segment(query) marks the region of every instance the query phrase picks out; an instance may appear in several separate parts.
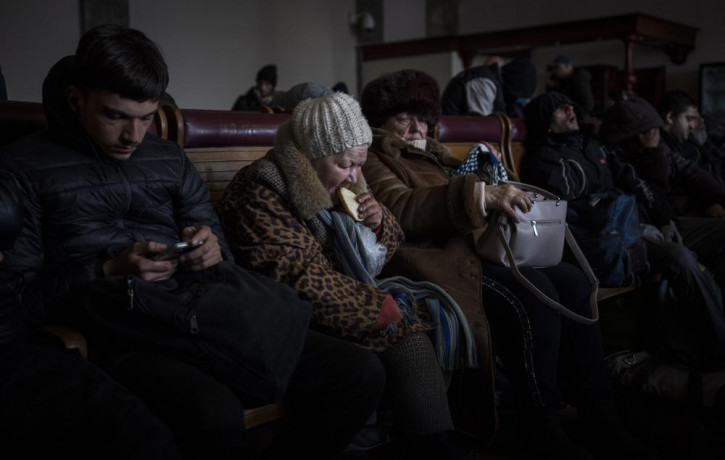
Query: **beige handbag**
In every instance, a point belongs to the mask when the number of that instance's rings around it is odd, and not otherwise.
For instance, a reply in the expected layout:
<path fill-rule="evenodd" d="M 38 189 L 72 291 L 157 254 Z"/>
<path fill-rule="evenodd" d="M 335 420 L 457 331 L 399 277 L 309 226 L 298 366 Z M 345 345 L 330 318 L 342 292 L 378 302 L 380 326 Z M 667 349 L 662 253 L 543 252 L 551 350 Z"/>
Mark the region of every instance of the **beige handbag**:
<path fill-rule="evenodd" d="M 476 238 L 477 251 L 483 259 L 500 265 L 510 267 L 517 280 L 540 300 L 560 313 L 580 323 L 589 324 L 596 322 L 599 316 L 597 300 L 598 282 L 586 258 L 581 251 L 566 223 L 567 202 L 546 190 L 527 184 L 511 181 L 500 184 L 510 184 L 531 194 L 534 204 L 529 212 L 525 213 L 515 208 L 520 221 L 516 223 L 510 222 L 508 216 L 502 212 L 496 211 L 489 217 L 489 224 L 483 233 Z M 562 260 L 565 242 L 571 249 L 579 265 L 586 275 L 591 285 L 590 303 L 592 310 L 592 318 L 587 318 L 573 312 L 544 294 L 521 274 L 518 266 L 538 268 L 558 265 Z"/>

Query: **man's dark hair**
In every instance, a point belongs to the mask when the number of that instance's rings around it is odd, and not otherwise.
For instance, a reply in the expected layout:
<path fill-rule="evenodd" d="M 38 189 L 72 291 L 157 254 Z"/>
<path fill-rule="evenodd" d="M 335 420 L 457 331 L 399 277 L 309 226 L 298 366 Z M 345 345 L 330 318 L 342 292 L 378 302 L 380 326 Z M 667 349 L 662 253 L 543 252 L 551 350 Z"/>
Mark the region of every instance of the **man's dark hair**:
<path fill-rule="evenodd" d="M 126 98 L 138 101 L 159 100 L 168 85 L 168 70 L 160 50 L 156 44 L 140 31 L 115 25 L 101 25 L 90 30 L 83 35 L 76 50 L 75 67 L 77 83 L 82 90 L 94 90 L 99 89 L 108 90 Z"/>
<path fill-rule="evenodd" d="M 684 91 L 680 90 L 673 90 L 665 93 L 662 97 L 658 106 L 658 111 L 661 117 L 665 119 L 668 112 L 672 112 L 672 116 L 676 116 L 688 110 L 688 108 L 693 107 L 697 108 L 697 103 L 691 96 Z"/>

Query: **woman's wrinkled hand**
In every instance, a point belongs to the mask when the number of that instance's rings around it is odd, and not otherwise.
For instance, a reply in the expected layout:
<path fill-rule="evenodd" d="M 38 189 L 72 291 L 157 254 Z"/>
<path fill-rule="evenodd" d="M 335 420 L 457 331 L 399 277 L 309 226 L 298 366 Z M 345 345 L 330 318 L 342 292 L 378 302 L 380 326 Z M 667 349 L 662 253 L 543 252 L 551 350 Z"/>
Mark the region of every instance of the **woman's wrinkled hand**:
<path fill-rule="evenodd" d="M 518 223 L 519 219 L 514 209 L 514 206 L 518 207 L 524 213 L 529 212 L 534 203 L 534 199 L 526 192 L 510 184 L 502 185 L 486 185 L 484 193 L 484 201 L 486 209 L 490 212 L 492 210 L 498 210 L 502 211 L 511 218 L 514 222 Z"/>
<path fill-rule="evenodd" d="M 358 214 L 361 219 L 363 224 L 375 232 L 378 229 L 382 222 L 383 212 L 381 206 L 370 193 L 363 193 L 357 196 L 357 200 L 359 204 L 358 210 Z"/>

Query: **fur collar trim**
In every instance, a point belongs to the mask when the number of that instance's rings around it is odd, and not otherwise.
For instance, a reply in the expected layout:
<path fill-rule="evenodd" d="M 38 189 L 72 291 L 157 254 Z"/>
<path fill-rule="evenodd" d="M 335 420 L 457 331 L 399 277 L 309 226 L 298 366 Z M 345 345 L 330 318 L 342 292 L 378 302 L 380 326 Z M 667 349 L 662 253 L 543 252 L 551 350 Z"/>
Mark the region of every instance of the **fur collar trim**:
<path fill-rule="evenodd" d="M 382 152 L 394 158 L 398 157 L 404 152 L 414 154 L 431 156 L 443 165 L 455 167 L 461 163 L 461 160 L 452 155 L 451 151 L 444 145 L 432 138 L 427 137 L 426 149 L 424 151 L 409 144 L 395 135 L 385 130 L 378 128 L 373 128 L 373 147 L 375 151 Z"/>
<path fill-rule="evenodd" d="M 306 220 L 312 219 L 321 209 L 331 209 L 333 205 L 332 200 L 320 181 L 308 158 L 298 149 L 292 132 L 290 123 L 286 122 L 280 126 L 275 137 L 274 149 L 267 155 L 277 166 L 281 172 L 287 185 L 293 207 L 297 210 L 302 218 Z M 359 181 L 350 188 L 358 195 L 367 191 L 367 185 L 361 174 Z"/>

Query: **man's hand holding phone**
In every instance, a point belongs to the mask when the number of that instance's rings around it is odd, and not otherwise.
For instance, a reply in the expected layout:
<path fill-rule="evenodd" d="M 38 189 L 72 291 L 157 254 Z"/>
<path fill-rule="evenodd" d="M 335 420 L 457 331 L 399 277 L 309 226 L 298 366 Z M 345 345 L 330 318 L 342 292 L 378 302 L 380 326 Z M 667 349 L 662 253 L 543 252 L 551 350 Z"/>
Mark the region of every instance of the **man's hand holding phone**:
<path fill-rule="evenodd" d="M 135 243 L 130 246 L 114 258 L 106 261 L 103 265 L 103 272 L 105 276 L 116 276 L 120 275 L 124 276 L 133 274 L 146 281 L 156 281 L 170 278 L 176 270 L 179 263 L 177 258 L 166 260 L 153 260 L 154 255 L 162 253 L 167 250 L 168 246 L 157 242 L 150 241 Z"/>
<path fill-rule="evenodd" d="M 217 264 L 222 260 L 221 248 L 216 237 L 208 226 L 200 227 L 187 227 L 182 230 L 181 237 L 182 241 L 173 245 L 166 245 L 153 241 L 134 243 L 114 258 L 103 263 L 103 272 L 105 276 L 127 275 L 134 274 L 147 281 L 156 281 L 170 278 L 180 264 L 187 270 L 196 271 L 202 270 Z"/>
<path fill-rule="evenodd" d="M 218 239 L 209 226 L 203 226 L 199 227 L 187 227 L 182 229 L 181 236 L 182 241 L 189 242 L 195 246 L 191 251 L 179 257 L 179 263 L 186 269 L 192 271 L 199 271 L 208 268 L 221 262 L 223 258 Z"/>
<path fill-rule="evenodd" d="M 177 259 L 181 256 L 193 250 L 199 246 L 200 246 L 204 243 L 203 240 L 200 244 L 195 244 L 188 242 L 180 242 L 169 246 L 164 250 L 160 252 L 156 253 L 150 254 L 149 258 L 155 261 L 163 261 Z"/>

